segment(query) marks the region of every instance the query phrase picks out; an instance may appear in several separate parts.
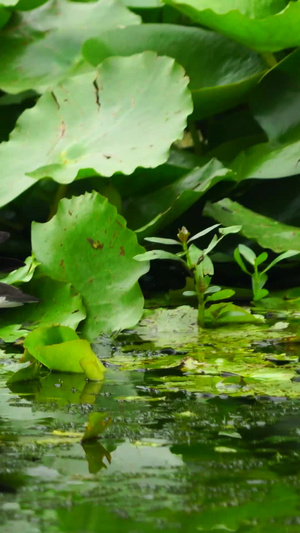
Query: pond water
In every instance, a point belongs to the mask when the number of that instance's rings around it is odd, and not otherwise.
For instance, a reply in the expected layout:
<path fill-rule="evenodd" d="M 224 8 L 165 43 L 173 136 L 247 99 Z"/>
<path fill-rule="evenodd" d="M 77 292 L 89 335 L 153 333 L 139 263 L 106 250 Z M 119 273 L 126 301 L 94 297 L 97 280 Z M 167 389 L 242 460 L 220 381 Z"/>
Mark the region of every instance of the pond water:
<path fill-rule="evenodd" d="M 274 396 L 241 393 L 235 396 L 222 392 L 215 394 L 201 390 L 201 384 L 184 387 L 184 380 L 189 383 L 188 372 L 166 364 L 166 358 L 179 357 L 181 352 L 165 349 L 155 357 L 165 362 L 161 367 L 148 370 L 141 364 L 135 367 L 129 362 L 140 357 L 151 359 L 148 345 L 141 345 L 133 350 L 124 343 L 112 355 L 103 357 L 107 362 L 107 374 L 104 383 L 87 383 L 82 375 L 46 373 L 39 381 L 23 382 L 5 385 L 11 370 L 15 368 L 14 357 L 2 353 L 0 379 L 0 533 L 108 533 L 121 531 L 125 533 L 218 531 L 291 533 L 300 531 L 299 491 L 300 487 L 300 400 Z M 102 413 L 112 421 L 98 441 L 80 444 L 80 436 L 84 431 L 89 413 L 94 411 Z M 118 364 L 123 357 L 129 363 L 123 367 Z M 169 385 L 183 379 L 180 387 Z M 293 350 L 293 358 L 298 360 L 298 351 Z M 190 356 L 188 349 L 180 358 Z"/>

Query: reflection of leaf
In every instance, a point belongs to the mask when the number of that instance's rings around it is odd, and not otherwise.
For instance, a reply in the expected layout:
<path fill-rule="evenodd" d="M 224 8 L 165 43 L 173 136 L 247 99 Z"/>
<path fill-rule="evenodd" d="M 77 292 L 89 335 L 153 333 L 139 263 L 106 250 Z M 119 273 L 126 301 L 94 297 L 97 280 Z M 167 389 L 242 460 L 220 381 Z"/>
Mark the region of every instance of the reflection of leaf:
<path fill-rule="evenodd" d="M 96 193 L 82 195 L 69 200 L 65 199 L 60 202 L 57 213 L 47 224 L 33 224 L 32 235 L 33 250 L 41 264 L 39 269 L 52 278 L 70 283 L 82 296 L 87 312 L 87 318 L 82 329 L 84 336 L 92 340 L 103 331 L 107 333 L 135 325 L 141 316 L 143 308 L 143 297 L 137 281 L 139 277 L 150 269 L 147 263 L 139 263 L 132 258 L 145 250 L 137 242 L 136 234 L 127 228 L 124 218 L 118 215 L 116 208 L 109 204 L 105 198 Z"/>
<path fill-rule="evenodd" d="M 236 202 L 232 202 L 230 199 L 226 198 L 216 203 L 207 203 L 204 210 L 205 215 L 212 217 L 221 223 L 225 226 L 239 223 L 242 227 L 241 234 L 248 238 L 257 241 L 262 247 L 271 249 L 276 252 L 282 252 L 292 250 L 300 250 L 300 232 L 299 228 L 281 223 L 272 219 L 254 212 L 244 207 Z"/>
<path fill-rule="evenodd" d="M 107 418 L 107 413 L 92 412 L 94 413 L 90 413 L 88 421 L 85 432 L 82 438 L 82 442 L 90 441 L 98 438 L 98 436 L 102 434 L 111 422 L 111 418 Z"/>
<path fill-rule="evenodd" d="M 164 163 L 168 158 L 170 145 L 182 136 L 188 115 L 193 111 L 191 97 L 187 88 L 188 80 L 182 68 L 170 58 L 158 57 L 153 51 L 132 56 L 108 58 L 94 71 L 65 80 L 52 90 L 44 93 L 33 109 L 27 109 L 20 117 L 9 141 L 1 144 L 0 157 L 2 169 L 0 199 L 2 205 L 9 202 L 34 184 L 36 179 L 51 177 L 60 183 L 69 183 L 75 180 L 76 176 L 87 177 L 99 175 L 110 178 L 115 172 L 130 174 L 139 166 L 152 168 Z M 22 158 L 15 158 L 15 151 L 22 151 Z M 40 129 L 41 122 L 45 126 Z"/>
<path fill-rule="evenodd" d="M 111 454 L 98 442 L 89 441 L 85 441 L 81 443 L 81 444 L 86 456 L 88 463 L 89 473 L 94 474 L 103 468 L 107 468 L 107 467 L 104 461 L 104 457 L 110 464 L 111 462 Z"/>
<path fill-rule="evenodd" d="M 36 360 L 27 366 L 21 369 L 16 372 L 8 379 L 7 384 L 7 385 L 18 382 L 23 381 L 28 381 L 33 380 L 38 378 L 39 376 L 40 365 L 39 365 Z"/>

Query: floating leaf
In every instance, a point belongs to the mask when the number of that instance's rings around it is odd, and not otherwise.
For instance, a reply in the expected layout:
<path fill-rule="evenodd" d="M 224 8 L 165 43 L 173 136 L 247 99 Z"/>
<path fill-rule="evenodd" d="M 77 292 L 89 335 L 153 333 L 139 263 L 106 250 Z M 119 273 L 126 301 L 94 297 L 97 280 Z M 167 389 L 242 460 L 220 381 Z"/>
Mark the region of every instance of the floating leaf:
<path fill-rule="evenodd" d="M 87 313 L 87 318 L 82 328 L 85 337 L 92 340 L 102 332 L 109 333 L 135 325 L 140 318 L 143 310 L 143 297 L 137 281 L 139 277 L 150 269 L 148 263 L 139 263 L 132 258 L 145 250 L 137 242 L 136 234 L 127 228 L 125 220 L 117 212 L 116 208 L 108 203 L 107 199 L 94 192 L 61 201 L 56 215 L 46 224 L 33 224 L 32 233 L 32 246 L 40 266 L 41 271 L 55 279 L 70 283 L 81 294 Z"/>
<path fill-rule="evenodd" d="M 76 333 L 70 328 L 62 326 L 46 327 L 38 328 L 29 334 L 24 342 L 24 346 L 32 356 L 49 369 L 62 372 L 81 373 L 87 369 L 86 377 L 92 380 L 102 380 L 104 375 L 105 368 L 97 358 L 92 350 L 88 341 L 80 339 Z"/>
<path fill-rule="evenodd" d="M 171 143 L 181 137 L 188 117 L 192 110 L 191 98 L 187 88 L 188 79 L 184 74 L 182 67 L 176 65 L 172 59 L 164 57 L 157 57 L 152 51 L 127 58 L 109 58 L 100 65 L 97 71 L 71 78 L 62 83 L 52 91 L 46 92 L 39 100 L 34 108 L 26 110 L 21 116 L 9 141 L 0 146 L 0 160 L 3 171 L 0 182 L 0 205 L 6 204 L 34 184 L 35 180 L 51 176 L 55 180 L 61 183 L 70 183 L 79 175 L 83 177 L 99 174 L 108 178 L 117 171 L 130 175 L 137 166 L 154 167 L 166 162 Z M 22 158 L 15 158 L 15 151 L 22 152 Z M 41 123 L 45 126 L 40 130 Z"/>
<path fill-rule="evenodd" d="M 296 227 L 291 226 L 281 223 L 270 218 L 256 213 L 251 210 L 244 207 L 236 202 L 232 202 L 230 199 L 226 198 L 213 204 L 207 203 L 204 210 L 205 215 L 209 216 L 217 220 L 223 225 L 242 224 L 241 234 L 248 238 L 258 242 L 262 247 L 271 249 L 275 252 L 294 251 L 300 251 L 300 229 Z"/>

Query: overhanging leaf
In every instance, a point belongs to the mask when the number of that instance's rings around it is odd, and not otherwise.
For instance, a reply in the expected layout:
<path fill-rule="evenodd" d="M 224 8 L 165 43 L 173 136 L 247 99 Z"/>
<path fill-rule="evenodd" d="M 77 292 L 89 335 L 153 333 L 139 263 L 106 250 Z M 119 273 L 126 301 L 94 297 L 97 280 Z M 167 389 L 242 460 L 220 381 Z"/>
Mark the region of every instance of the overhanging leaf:
<path fill-rule="evenodd" d="M 139 228 L 136 231 L 140 238 L 157 233 L 159 229 L 165 226 L 177 218 L 199 199 L 212 187 L 221 181 L 226 180 L 231 181 L 235 179 L 235 174 L 230 170 L 226 168 L 218 161 L 214 159 L 200 168 L 196 168 L 171 184 L 161 188 L 150 194 L 141 196 L 128 201 L 126 210 L 131 226 Z"/>
<path fill-rule="evenodd" d="M 284 143 L 293 137 L 299 136 L 300 117 L 299 119 L 300 99 L 299 88 L 300 76 L 299 72 L 300 68 L 300 50 L 296 49 L 294 52 L 288 55 L 266 74 L 261 81 L 253 94 L 250 101 L 255 118 L 268 136 L 269 140 Z"/>
<path fill-rule="evenodd" d="M 237 44 L 220 34 L 202 29 L 171 24 L 143 24 L 138 26 L 112 30 L 101 34 L 100 38 L 87 40 L 83 45 L 82 52 L 87 61 L 95 66 L 102 62 L 105 58 L 116 55 L 126 56 L 152 49 L 160 55 L 166 55 L 172 57 L 183 66 L 190 78 L 190 88 L 194 103 L 194 117 L 199 118 L 206 117 L 234 106 L 244 100 L 249 90 L 255 86 L 266 69 L 266 64 L 262 57 L 250 50 Z"/>
<path fill-rule="evenodd" d="M 145 53 L 127 58 L 109 58 L 98 68 L 97 72 L 86 74 L 67 80 L 52 91 L 44 94 L 33 109 L 26 110 L 21 116 L 9 141 L 0 146 L 0 160 L 3 171 L 0 181 L 0 205 L 4 205 L 34 184 L 35 180 L 49 176 L 61 183 L 71 183 L 78 174 L 82 177 L 100 174 L 106 178 L 118 171 L 130 175 L 137 166 L 150 167 L 158 166 L 167 160 L 171 143 L 181 136 L 186 123 L 186 119 L 192 110 L 191 97 L 186 87 L 188 80 L 183 71 L 171 58 L 158 57 L 152 52 Z M 16 150 L 23 155 L 19 159 L 14 156 Z"/>
<path fill-rule="evenodd" d="M 109 204 L 105 198 L 94 192 L 69 200 L 65 199 L 60 202 L 57 214 L 46 224 L 33 224 L 32 233 L 32 246 L 40 266 L 41 271 L 55 279 L 71 283 L 81 295 L 87 311 L 87 318 L 83 326 L 83 333 L 86 338 L 93 339 L 103 332 L 109 333 L 135 325 L 141 316 L 143 308 L 143 298 L 137 280 L 143 274 L 149 270 L 149 263 L 139 263 L 132 258 L 145 250 L 137 242 L 136 234 L 127 228 L 124 218 L 118 215 L 116 208 Z"/>
<path fill-rule="evenodd" d="M 204 214 L 215 219 L 225 226 L 239 223 L 242 227 L 241 234 L 248 238 L 258 242 L 264 248 L 268 248 L 278 253 L 290 250 L 300 251 L 300 229 L 296 227 L 286 225 L 267 217 L 254 212 L 244 207 L 236 202 L 232 202 L 230 199 L 226 198 L 213 204 L 207 203 L 204 210 Z"/>
<path fill-rule="evenodd" d="M 253 1 L 245 0 L 194 0 L 165 0 L 165 2 L 179 9 L 197 23 L 207 26 L 224 34 L 250 48 L 263 52 L 271 52 L 293 47 L 300 46 L 300 36 L 298 31 L 300 16 L 300 2 L 282 0 Z"/>
<path fill-rule="evenodd" d="M 56 83 L 67 76 L 79 58 L 81 45 L 87 39 L 98 36 L 101 32 L 122 26 L 139 24 L 140 18 L 131 12 L 120 2 L 116 0 L 103 0 L 96 2 L 71 2 L 64 0 L 51 0 L 39 8 L 18 15 L 18 23 L 8 27 L 0 34 L 1 56 L 0 85 L 1 89 L 9 93 L 16 93 L 30 89 L 42 91 L 49 86 L 53 87 Z"/>

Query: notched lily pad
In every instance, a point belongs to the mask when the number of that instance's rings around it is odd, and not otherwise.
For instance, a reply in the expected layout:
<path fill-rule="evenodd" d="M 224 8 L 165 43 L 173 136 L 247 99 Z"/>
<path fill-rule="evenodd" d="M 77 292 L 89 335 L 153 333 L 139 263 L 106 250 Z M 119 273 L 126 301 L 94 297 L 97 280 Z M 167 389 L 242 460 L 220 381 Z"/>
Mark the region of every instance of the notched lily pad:
<path fill-rule="evenodd" d="M 40 264 L 40 270 L 54 279 L 70 283 L 81 294 L 87 313 L 87 318 L 82 327 L 83 335 L 91 341 L 103 332 L 108 333 L 134 326 L 142 316 L 144 299 L 138 284 L 138 278 L 149 270 L 148 262 L 139 263 L 132 258 L 145 250 L 138 243 L 135 233 L 126 227 L 126 220 L 118 214 L 116 208 L 108 203 L 107 199 L 94 192 L 94 193 L 60 201 L 57 214 L 46 224 L 33 224 L 32 233 L 32 245 Z"/>
<path fill-rule="evenodd" d="M 2 144 L 0 150 L 1 167 L 6 171 L 1 175 L 0 205 L 7 203 L 34 184 L 37 179 L 51 177 L 60 183 L 70 183 L 77 177 L 87 177 L 99 175 L 109 177 L 118 172 L 130 175 L 138 166 L 153 168 L 164 163 L 168 158 L 171 144 L 183 135 L 187 119 L 193 109 L 191 96 L 187 88 L 188 80 L 182 67 L 176 64 L 172 58 L 158 57 L 154 52 L 146 52 L 129 57 L 113 57 L 107 59 L 94 71 L 67 79 L 51 91 L 45 92 L 33 109 L 26 110 L 19 119 L 9 141 Z M 23 152 L 22 158 L 15 158 L 16 149 Z M 40 129 L 41 122 L 45 127 Z"/>

